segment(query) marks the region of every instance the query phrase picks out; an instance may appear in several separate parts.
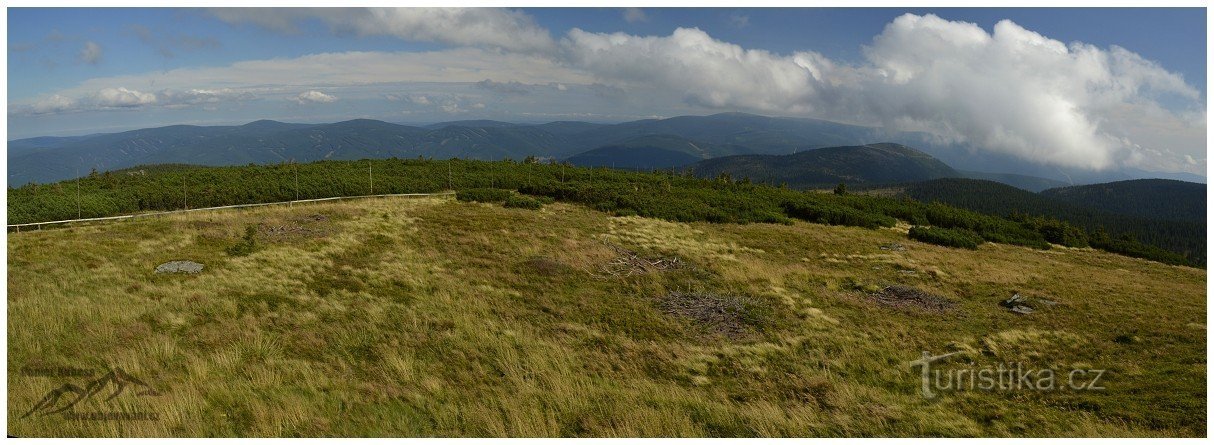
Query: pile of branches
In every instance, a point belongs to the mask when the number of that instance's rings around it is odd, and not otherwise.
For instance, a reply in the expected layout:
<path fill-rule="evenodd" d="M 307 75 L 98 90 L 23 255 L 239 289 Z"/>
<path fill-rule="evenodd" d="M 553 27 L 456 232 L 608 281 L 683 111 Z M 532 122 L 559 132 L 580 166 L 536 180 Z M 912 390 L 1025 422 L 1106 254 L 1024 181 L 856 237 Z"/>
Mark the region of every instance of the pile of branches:
<path fill-rule="evenodd" d="M 755 321 L 750 309 L 756 304 L 750 298 L 706 292 L 692 292 L 674 291 L 662 298 L 659 305 L 665 314 L 691 319 L 711 332 L 733 339 L 743 336 L 749 332 L 749 325 Z"/>
<path fill-rule="evenodd" d="M 956 305 L 946 298 L 909 286 L 901 285 L 893 285 L 871 294 L 871 297 L 881 304 L 898 308 L 912 308 L 936 312 L 942 312 L 950 310 Z"/>
<path fill-rule="evenodd" d="M 662 271 L 678 269 L 685 267 L 683 260 L 677 257 L 663 258 L 646 258 L 634 251 L 613 244 L 607 243 L 618 253 L 616 257 L 602 267 L 602 274 L 617 277 L 624 277 Z"/>

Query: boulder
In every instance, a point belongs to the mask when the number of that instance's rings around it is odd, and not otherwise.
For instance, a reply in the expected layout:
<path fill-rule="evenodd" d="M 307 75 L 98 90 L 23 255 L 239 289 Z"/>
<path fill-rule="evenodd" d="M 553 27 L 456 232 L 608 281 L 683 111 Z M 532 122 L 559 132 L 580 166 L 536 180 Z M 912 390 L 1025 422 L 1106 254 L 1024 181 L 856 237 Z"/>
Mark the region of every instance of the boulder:
<path fill-rule="evenodd" d="M 185 260 L 177 260 L 164 263 L 155 268 L 155 273 L 179 273 L 196 274 L 202 271 L 205 265 L 196 262 Z"/>

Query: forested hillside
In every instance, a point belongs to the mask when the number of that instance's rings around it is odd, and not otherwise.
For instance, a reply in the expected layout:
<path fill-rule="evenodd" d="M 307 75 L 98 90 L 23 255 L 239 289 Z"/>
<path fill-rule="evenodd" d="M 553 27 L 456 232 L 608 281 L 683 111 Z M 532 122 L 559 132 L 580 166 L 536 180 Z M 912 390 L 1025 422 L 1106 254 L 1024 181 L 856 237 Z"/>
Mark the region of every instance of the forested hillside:
<path fill-rule="evenodd" d="M 1068 222 L 1084 229 L 1096 236 L 1113 240 L 1134 240 L 1183 255 L 1194 263 L 1205 264 L 1206 232 L 1204 217 L 1204 195 L 1194 196 L 1188 186 L 1171 189 L 1157 189 L 1149 204 L 1133 195 L 1122 197 L 1104 195 L 1091 207 L 1057 199 L 1058 193 L 1034 193 L 991 181 L 969 179 L 947 178 L 911 184 L 903 188 L 903 195 L 922 202 L 939 202 L 984 213 L 1022 219 L 1027 216 L 1044 216 Z M 1101 207 L 1127 209 L 1135 203 L 1150 208 L 1157 208 L 1159 217 L 1151 217 L 1151 213 L 1127 211 L 1123 214 L 1101 210 Z M 1202 209 L 1203 217 L 1199 220 L 1174 220 L 1168 218 L 1180 215 L 1196 218 L 1192 208 Z M 1085 187 L 1054 189 L 1055 191 L 1090 190 L 1105 190 L 1105 183 Z M 1203 189 L 1204 185 L 1190 184 Z M 1139 213 L 1133 217 L 1126 214 Z"/>
<path fill-rule="evenodd" d="M 1206 184 L 1164 179 L 1141 179 L 1088 185 L 1054 188 L 1043 191 L 1041 195 L 1057 200 L 1110 213 L 1154 219 L 1200 222 L 1206 221 Z"/>
<path fill-rule="evenodd" d="M 730 156 L 710 159 L 694 164 L 691 168 L 697 176 L 712 178 L 724 175 L 734 178 L 769 184 L 785 184 L 794 189 L 836 184 L 842 182 L 853 184 L 877 184 L 911 182 L 944 177 L 961 176 L 958 172 L 927 154 L 906 146 L 889 143 L 877 143 L 867 145 L 820 148 L 787 155 L 750 155 Z"/>

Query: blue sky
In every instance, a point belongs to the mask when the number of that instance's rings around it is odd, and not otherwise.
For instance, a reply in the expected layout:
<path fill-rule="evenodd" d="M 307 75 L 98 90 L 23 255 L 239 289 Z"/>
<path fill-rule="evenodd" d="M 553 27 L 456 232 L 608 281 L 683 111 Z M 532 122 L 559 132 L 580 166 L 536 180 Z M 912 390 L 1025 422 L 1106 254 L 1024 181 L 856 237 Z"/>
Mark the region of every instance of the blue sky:
<path fill-rule="evenodd" d="M 824 119 L 929 132 L 1044 163 L 1094 168 L 1120 166 L 1205 172 L 1206 18 L 1203 9 L 964 8 L 640 9 L 607 8 L 484 10 L 270 10 L 10 8 L 8 26 L 9 138 L 66 135 L 180 123 L 209 124 L 241 123 L 263 118 L 310 123 L 368 117 L 401 123 L 481 118 L 531 122 L 557 120 L 613 121 L 730 111 Z"/>

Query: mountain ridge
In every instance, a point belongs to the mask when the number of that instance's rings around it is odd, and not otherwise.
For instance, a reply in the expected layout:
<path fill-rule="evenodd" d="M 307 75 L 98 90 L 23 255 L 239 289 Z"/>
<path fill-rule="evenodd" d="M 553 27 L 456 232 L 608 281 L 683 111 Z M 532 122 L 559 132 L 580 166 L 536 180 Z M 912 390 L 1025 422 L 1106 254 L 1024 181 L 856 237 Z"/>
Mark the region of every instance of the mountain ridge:
<path fill-rule="evenodd" d="M 468 120 L 416 125 L 399 124 L 370 119 L 355 119 L 332 123 L 288 123 L 265 119 L 238 125 L 216 126 L 174 125 L 84 136 L 28 138 L 8 141 L 9 183 L 16 185 L 32 182 L 49 182 L 75 177 L 77 172 L 102 171 L 153 163 L 191 163 L 205 165 L 229 165 L 334 159 L 417 157 L 491 159 L 536 157 L 566 159 L 603 147 L 636 145 L 637 138 L 679 138 L 703 151 L 673 148 L 703 158 L 750 154 L 784 155 L 819 148 L 891 142 L 913 147 L 958 170 L 973 171 L 975 166 L 1001 165 L 1004 177 L 984 176 L 1035 190 L 1056 181 L 1081 184 L 1139 177 L 1145 173 L 1130 169 L 1095 173 L 1029 165 L 1022 161 L 963 146 L 942 144 L 927 134 L 894 131 L 808 118 L 774 117 L 732 112 L 701 116 L 679 116 L 662 119 L 646 119 L 610 124 L 570 121 L 533 124 L 483 120 Z M 684 141 L 648 145 L 670 149 Z M 622 150 L 621 155 L 635 157 L 635 150 Z M 1192 179 L 1191 175 L 1159 174 Z M 654 168 L 658 165 L 638 165 L 638 168 Z"/>

